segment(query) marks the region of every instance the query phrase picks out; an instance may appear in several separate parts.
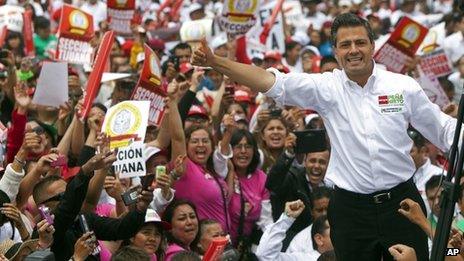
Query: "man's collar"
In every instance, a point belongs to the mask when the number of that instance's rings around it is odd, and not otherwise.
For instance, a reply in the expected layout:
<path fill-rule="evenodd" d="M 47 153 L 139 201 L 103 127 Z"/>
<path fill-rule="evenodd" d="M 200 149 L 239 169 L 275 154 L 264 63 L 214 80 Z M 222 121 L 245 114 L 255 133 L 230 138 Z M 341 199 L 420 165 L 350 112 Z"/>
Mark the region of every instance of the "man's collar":
<path fill-rule="evenodd" d="M 366 84 L 367 87 L 371 81 L 375 81 L 377 79 L 378 75 L 378 69 L 376 64 L 374 60 L 372 58 L 373 66 L 373 67 L 371 75 L 370 75 Z M 343 83 L 348 86 L 353 87 L 357 85 L 357 83 L 350 79 L 349 78 L 346 73 L 344 69 L 342 71 Z"/>

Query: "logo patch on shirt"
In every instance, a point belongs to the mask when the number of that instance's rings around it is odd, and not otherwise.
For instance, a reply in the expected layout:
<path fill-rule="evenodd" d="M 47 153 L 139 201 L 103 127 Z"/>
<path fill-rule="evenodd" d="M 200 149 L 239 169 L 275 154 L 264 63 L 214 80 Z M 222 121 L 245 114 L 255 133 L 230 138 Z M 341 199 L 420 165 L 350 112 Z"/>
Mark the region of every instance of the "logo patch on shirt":
<path fill-rule="evenodd" d="M 383 114 L 401 113 L 403 111 L 404 103 L 403 95 L 398 93 L 399 94 L 388 95 L 384 95 L 378 96 L 378 103 L 380 108 L 380 112 Z"/>

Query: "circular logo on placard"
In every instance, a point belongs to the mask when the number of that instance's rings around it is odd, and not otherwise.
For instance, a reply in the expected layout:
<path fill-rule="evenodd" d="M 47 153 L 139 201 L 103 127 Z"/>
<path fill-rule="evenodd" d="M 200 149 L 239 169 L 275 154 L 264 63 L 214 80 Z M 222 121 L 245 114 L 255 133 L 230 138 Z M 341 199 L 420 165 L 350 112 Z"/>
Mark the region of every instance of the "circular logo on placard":
<path fill-rule="evenodd" d="M 229 1 L 228 9 L 229 7 L 229 12 L 233 14 L 239 14 L 252 15 L 255 13 L 257 6 L 257 0 L 230 0 L 232 1 Z"/>
<path fill-rule="evenodd" d="M 83 29 L 87 29 L 89 26 L 89 21 L 86 15 L 82 12 L 78 10 L 74 10 L 70 13 L 69 18 L 69 22 L 72 27 Z"/>
<path fill-rule="evenodd" d="M 408 24 L 403 30 L 401 34 L 402 39 L 407 41 L 407 42 L 411 43 L 415 42 L 418 38 L 420 34 L 420 28 L 415 24 Z"/>
<path fill-rule="evenodd" d="M 141 118 L 142 118 L 140 110 L 135 106 L 126 102 L 124 102 L 119 104 L 109 116 L 108 123 L 105 127 L 106 132 L 111 136 L 113 136 L 136 133 L 141 124 Z"/>
<path fill-rule="evenodd" d="M 161 72 L 156 58 L 154 54 L 150 54 L 149 59 L 150 63 L 150 70 L 152 75 L 155 75 L 159 77 L 161 74 Z"/>

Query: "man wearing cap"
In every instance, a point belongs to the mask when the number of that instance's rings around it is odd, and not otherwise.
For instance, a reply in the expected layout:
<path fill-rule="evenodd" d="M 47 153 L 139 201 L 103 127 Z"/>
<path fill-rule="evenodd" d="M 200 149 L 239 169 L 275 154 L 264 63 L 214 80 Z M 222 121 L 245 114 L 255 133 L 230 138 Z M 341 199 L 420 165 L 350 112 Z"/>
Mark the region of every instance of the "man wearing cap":
<path fill-rule="evenodd" d="M 190 126 L 197 125 L 208 127 L 210 119 L 206 110 L 203 106 L 196 105 L 192 105 L 189 111 L 188 112 L 186 120 L 185 118 L 184 129 L 186 129 L 190 127 Z"/>
<path fill-rule="evenodd" d="M 439 107 L 430 102 L 423 90 L 415 80 L 407 76 L 386 71 L 379 68 L 373 60 L 374 42 L 371 29 L 366 21 L 350 12 L 336 17 L 331 30 L 334 47 L 334 53 L 342 69 L 322 74 L 283 74 L 271 68 L 267 71 L 248 65 L 236 63 L 213 55 L 204 40 L 199 49 L 194 52 L 193 63 L 212 67 L 228 76 L 235 81 L 276 100 L 278 104 L 292 105 L 317 111 L 323 120 L 331 143 L 330 161 L 325 179 L 334 185 L 334 196 L 329 203 L 328 216 L 331 227 L 331 237 L 338 260 L 392 260 L 387 250 L 391 246 L 399 243 L 413 247 L 416 251 L 419 260 L 428 260 L 427 235 L 417 226 L 413 225 L 398 212 L 402 200 L 409 198 L 420 203 L 425 213 L 425 207 L 412 178 L 415 170 L 414 164 L 409 152 L 412 146 L 412 142 L 407 133 L 409 123 L 443 151 L 448 151 L 452 143 L 457 120 L 441 112 Z"/>

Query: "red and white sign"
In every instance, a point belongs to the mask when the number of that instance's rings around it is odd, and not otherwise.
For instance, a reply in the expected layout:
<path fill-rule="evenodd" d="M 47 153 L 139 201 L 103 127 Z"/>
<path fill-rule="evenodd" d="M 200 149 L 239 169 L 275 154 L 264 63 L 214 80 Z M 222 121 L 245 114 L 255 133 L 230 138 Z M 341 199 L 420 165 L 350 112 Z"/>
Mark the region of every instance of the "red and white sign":
<path fill-rule="evenodd" d="M 257 14 L 259 4 L 259 0 L 224 0 L 222 15 L 220 15 L 218 20 L 220 25 L 227 33 L 231 37 L 242 35 L 246 33 L 256 24 L 257 18 L 256 16 Z"/>
<path fill-rule="evenodd" d="M 143 67 L 137 86 L 132 94 L 131 99 L 141 101 L 146 100 L 150 101 L 150 107 L 148 119 L 149 125 L 154 125 L 159 126 L 164 115 L 165 107 L 164 99 L 166 96 L 166 91 L 161 84 L 161 69 L 159 59 L 153 50 L 145 44 L 144 49 L 145 60 L 144 61 Z"/>
<path fill-rule="evenodd" d="M 436 77 L 444 76 L 452 73 L 452 65 L 448 58 L 443 49 L 439 49 L 430 53 L 425 54 L 421 56 L 419 65 L 424 73 L 428 75 L 432 74 Z"/>
<path fill-rule="evenodd" d="M 213 240 L 209 246 L 204 256 L 203 257 L 202 261 L 219 261 L 223 253 L 228 242 L 229 242 L 227 238 L 223 237 L 218 237 Z"/>
<path fill-rule="evenodd" d="M 55 55 L 55 59 L 59 61 L 64 61 L 75 64 L 91 64 L 93 56 L 93 49 L 89 42 L 94 36 L 93 20 L 92 15 L 86 13 L 75 7 L 66 4 L 62 7 L 60 23 L 58 31 L 59 37 Z"/>
<path fill-rule="evenodd" d="M 114 41 L 115 35 L 113 31 L 107 31 L 104 35 L 100 44 L 96 58 L 91 73 L 90 73 L 85 91 L 85 95 L 84 100 L 83 109 L 80 113 L 80 119 L 82 120 L 86 118 L 90 110 L 95 98 L 99 92 L 102 75 L 105 69 L 105 66 L 108 60 L 111 49 Z M 94 26 L 89 26 L 92 28 Z"/>
<path fill-rule="evenodd" d="M 395 72 L 402 73 L 406 72 L 406 61 L 407 57 L 414 57 L 415 54 L 420 45 L 427 34 L 428 30 L 427 28 L 407 17 L 403 17 L 387 41 L 377 52 L 374 56 L 375 61 L 386 66 L 388 70 Z"/>
<path fill-rule="evenodd" d="M 28 10 L 23 13 L 24 22 L 23 34 L 24 42 L 24 47 L 25 55 L 30 57 L 34 57 L 35 55 L 35 49 L 33 39 L 33 33 L 32 14 L 32 10 Z"/>
<path fill-rule="evenodd" d="M 107 0 L 107 14 L 109 25 L 110 30 L 114 31 L 118 34 L 126 36 L 130 36 L 132 33 L 131 28 L 131 24 L 134 17 L 135 9 L 135 0 Z"/>

